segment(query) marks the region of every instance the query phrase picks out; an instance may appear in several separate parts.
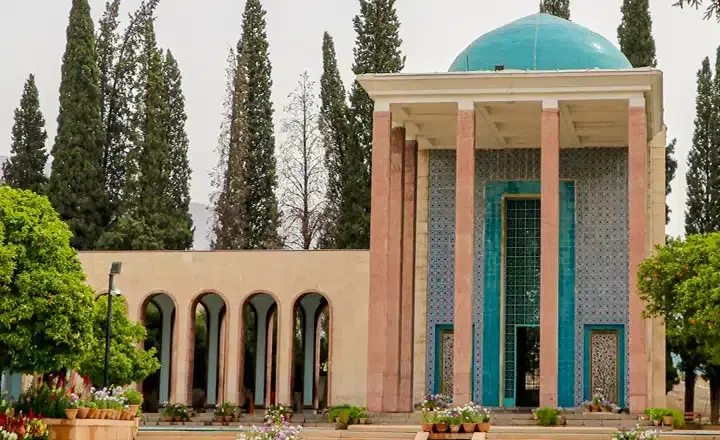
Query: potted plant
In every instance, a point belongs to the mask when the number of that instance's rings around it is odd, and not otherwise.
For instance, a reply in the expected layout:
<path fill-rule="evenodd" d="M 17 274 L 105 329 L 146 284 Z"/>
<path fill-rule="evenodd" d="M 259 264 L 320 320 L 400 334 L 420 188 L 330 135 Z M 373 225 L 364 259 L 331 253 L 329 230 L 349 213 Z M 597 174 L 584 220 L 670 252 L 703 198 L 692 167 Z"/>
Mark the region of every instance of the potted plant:
<path fill-rule="evenodd" d="M 540 408 L 534 411 L 533 412 L 538 425 L 543 426 L 556 426 L 560 424 L 560 417 L 561 411 L 555 408 L 547 407 L 543 407 L 545 408 Z"/>
<path fill-rule="evenodd" d="M 88 404 L 87 400 L 83 398 L 84 399 L 79 399 L 78 405 L 78 409 L 77 418 L 80 419 L 84 419 L 88 418 L 89 410 Z"/>
<path fill-rule="evenodd" d="M 231 422 L 233 418 L 233 413 L 234 405 L 228 402 L 224 402 L 222 405 L 223 409 L 224 421 L 227 422 Z"/>
<path fill-rule="evenodd" d="M 183 404 L 175 404 L 175 413 L 174 420 L 177 422 L 184 422 L 189 421 L 191 417 L 190 412 L 187 406 Z"/>
<path fill-rule="evenodd" d="M 68 407 L 65 411 L 66 418 L 69 420 L 74 420 L 77 416 L 79 411 L 80 401 L 77 395 L 72 394 L 68 402 Z"/>
<path fill-rule="evenodd" d="M 88 401 L 87 400 L 86 405 L 88 408 L 87 419 L 96 419 L 98 415 L 97 403 L 93 401 Z"/>
<path fill-rule="evenodd" d="M 431 433 L 433 430 L 433 425 L 435 422 L 435 412 L 433 411 L 423 411 L 423 421 L 422 428 L 423 432 L 426 432 Z"/>
<path fill-rule="evenodd" d="M 602 405 L 605 400 L 606 400 L 603 394 L 599 392 L 595 391 L 597 392 L 592 396 L 591 405 L 591 411 L 594 412 L 602 412 Z"/>
<path fill-rule="evenodd" d="M 477 409 L 475 405 L 470 403 L 458 409 L 460 414 L 462 430 L 466 433 L 474 433 L 476 429 L 476 425 L 478 421 L 478 414 Z"/>
<path fill-rule="evenodd" d="M 658 408 L 651 408 L 645 410 L 645 414 L 648 415 L 649 418 L 655 426 L 660 426 L 662 422 L 662 419 L 665 413 L 664 409 Z"/>
<path fill-rule="evenodd" d="M 478 418 L 477 427 L 479 432 L 488 433 L 491 427 L 491 414 L 489 410 L 485 408 L 478 408 Z"/>
<path fill-rule="evenodd" d="M 621 429 L 612 434 L 611 440 L 658 440 L 658 433 L 654 431 L 644 430 L 638 424 L 634 429 L 630 430 L 625 429 Z"/>
<path fill-rule="evenodd" d="M 171 402 L 167 402 L 163 410 L 163 414 L 165 421 L 169 422 L 173 421 L 176 414 L 176 406 L 175 404 Z"/>
<path fill-rule="evenodd" d="M 280 405 L 273 405 L 268 407 L 266 411 L 265 419 L 268 424 L 272 424 L 283 423 L 283 421 L 292 422 L 292 408 Z"/>
<path fill-rule="evenodd" d="M 217 404 L 215 408 L 214 414 L 216 423 L 217 422 L 223 422 L 224 420 L 225 413 L 224 406 L 221 404 Z"/>
<path fill-rule="evenodd" d="M 672 410 L 667 409 L 663 409 L 662 422 L 663 426 L 669 427 L 673 427 L 673 425 L 674 419 Z"/>
<path fill-rule="evenodd" d="M 136 390 L 130 388 L 125 390 L 122 394 L 128 407 L 128 411 L 130 411 L 133 415 L 137 413 L 143 402 L 143 397 L 142 393 Z"/>
<path fill-rule="evenodd" d="M 452 422 L 452 418 L 449 414 L 449 410 L 444 410 L 440 411 L 435 411 L 435 419 L 434 428 L 436 432 L 440 433 L 444 433 L 448 431 L 450 423 Z"/>
<path fill-rule="evenodd" d="M 351 411 L 348 409 L 344 409 L 338 413 L 336 420 L 336 430 L 346 430 L 351 423 Z"/>
<path fill-rule="evenodd" d="M 242 411 L 241 407 L 239 406 L 235 406 L 233 409 L 233 415 L 232 413 L 233 419 L 233 421 L 239 421 Z"/>

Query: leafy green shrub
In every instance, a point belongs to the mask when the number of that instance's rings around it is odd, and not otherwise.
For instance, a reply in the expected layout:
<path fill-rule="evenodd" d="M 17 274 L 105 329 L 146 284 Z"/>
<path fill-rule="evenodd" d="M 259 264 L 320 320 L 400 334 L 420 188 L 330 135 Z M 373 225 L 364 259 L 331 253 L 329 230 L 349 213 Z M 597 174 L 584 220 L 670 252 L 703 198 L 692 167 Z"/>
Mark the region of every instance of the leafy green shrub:
<path fill-rule="evenodd" d="M 654 421 L 661 420 L 663 416 L 668 415 L 672 415 L 672 413 L 668 414 L 668 410 L 663 408 L 649 408 L 644 411 L 646 415 L 648 415 L 650 419 L 650 420 Z"/>
<path fill-rule="evenodd" d="M 142 393 L 136 390 L 132 389 L 126 389 L 122 395 L 127 401 L 127 405 L 142 405 L 143 401 L 143 397 Z"/>
<path fill-rule="evenodd" d="M 685 424 L 684 413 L 678 410 L 674 409 L 670 409 L 669 411 L 673 418 L 673 428 L 680 428 L 684 427 Z"/>
<path fill-rule="evenodd" d="M 348 412 L 348 424 L 355 423 L 359 418 L 368 418 L 368 413 L 366 408 L 347 404 L 340 405 L 331 407 L 328 411 L 328 422 L 333 423 L 341 416 L 341 413 Z"/>
<path fill-rule="evenodd" d="M 543 408 L 540 408 L 534 411 L 534 415 L 537 421 L 538 425 L 543 426 L 557 426 L 559 423 L 559 418 L 561 411 L 555 408 L 547 407 Z"/>

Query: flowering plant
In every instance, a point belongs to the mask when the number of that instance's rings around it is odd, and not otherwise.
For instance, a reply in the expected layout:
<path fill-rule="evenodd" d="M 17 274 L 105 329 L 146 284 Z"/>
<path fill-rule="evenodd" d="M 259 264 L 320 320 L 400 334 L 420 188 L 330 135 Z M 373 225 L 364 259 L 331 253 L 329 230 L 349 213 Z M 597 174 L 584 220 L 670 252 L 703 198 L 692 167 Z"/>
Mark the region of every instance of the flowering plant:
<path fill-rule="evenodd" d="M 288 420 L 292 414 L 292 409 L 281 405 L 273 405 L 268 407 L 266 411 L 265 420 L 267 424 L 281 424 Z"/>
<path fill-rule="evenodd" d="M 46 424 L 41 418 L 36 418 L 32 412 L 26 417 L 15 417 L 8 414 L 10 413 L 0 414 L 0 438 L 3 440 L 48 440 L 49 436 L 49 432 Z"/>
<path fill-rule="evenodd" d="M 59 378 L 52 379 L 50 384 L 44 383 L 41 378 L 28 387 L 19 397 L 15 405 L 16 413 L 31 414 L 52 418 L 65 418 L 65 409 L 69 409 L 71 391 L 65 388 L 63 380 Z"/>
<path fill-rule="evenodd" d="M 302 439 L 301 434 L 302 426 L 290 426 L 286 420 L 283 423 L 267 424 L 261 427 L 253 426 L 246 430 L 241 431 L 236 440 L 298 440 Z"/>
<path fill-rule="evenodd" d="M 424 400 L 415 406 L 424 411 L 433 411 L 447 409 L 451 408 L 452 404 L 452 401 L 450 397 L 442 394 L 427 394 Z"/>
<path fill-rule="evenodd" d="M 461 423 L 486 423 L 490 421 L 491 416 L 490 411 L 480 406 L 471 402 L 461 407 L 457 407 L 453 410 L 460 413 Z"/>
<path fill-rule="evenodd" d="M 634 429 L 629 430 L 622 428 L 616 432 L 611 436 L 612 440 L 658 440 L 658 433 L 653 430 L 644 430 L 638 424 Z"/>

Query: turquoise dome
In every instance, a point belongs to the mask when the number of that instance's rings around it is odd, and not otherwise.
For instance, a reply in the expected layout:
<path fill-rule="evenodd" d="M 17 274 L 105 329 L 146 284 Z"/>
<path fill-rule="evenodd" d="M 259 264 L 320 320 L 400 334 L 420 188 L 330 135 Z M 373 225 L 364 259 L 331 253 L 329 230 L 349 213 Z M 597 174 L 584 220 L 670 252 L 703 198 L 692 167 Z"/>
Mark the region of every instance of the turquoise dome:
<path fill-rule="evenodd" d="M 477 39 L 458 55 L 449 70 L 450 72 L 473 71 L 493 71 L 496 65 L 504 65 L 504 69 L 525 70 L 571 70 L 632 68 L 631 64 L 618 48 L 602 36 L 584 27 L 567 20 L 543 12 L 519 19 L 487 33 Z"/>

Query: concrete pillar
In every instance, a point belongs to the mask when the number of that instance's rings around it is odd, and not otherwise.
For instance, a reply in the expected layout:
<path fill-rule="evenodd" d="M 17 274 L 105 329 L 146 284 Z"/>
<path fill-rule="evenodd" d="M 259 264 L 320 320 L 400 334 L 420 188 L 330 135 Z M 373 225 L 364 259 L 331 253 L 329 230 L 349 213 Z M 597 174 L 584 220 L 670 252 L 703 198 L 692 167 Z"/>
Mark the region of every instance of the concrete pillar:
<path fill-rule="evenodd" d="M 315 369 L 316 364 L 315 359 L 315 350 L 317 338 L 316 327 L 316 316 L 322 300 L 322 297 L 318 294 L 311 294 L 301 298 L 300 305 L 303 310 L 305 318 L 304 327 L 304 357 L 303 380 L 303 406 L 313 406 Z"/>
<path fill-rule="evenodd" d="M 387 340 L 385 359 L 385 371 L 383 377 L 383 412 L 397 412 L 400 374 L 400 326 L 402 275 L 403 233 L 403 199 L 405 127 L 395 127 L 391 129 L 390 144 L 390 161 L 388 219 L 388 253 L 387 276 L 386 315 L 385 331 Z"/>
<path fill-rule="evenodd" d="M 194 348 L 192 342 L 194 340 L 190 317 L 191 315 L 190 304 L 180 304 L 176 310 L 175 317 L 175 323 L 173 335 L 173 347 L 171 372 L 173 372 L 173 380 L 174 386 L 169 400 L 186 405 L 190 403 L 191 395 L 192 378 L 190 373 L 192 370 L 190 363 L 192 359 L 191 352 Z"/>
<path fill-rule="evenodd" d="M 458 104 L 457 117 L 456 186 L 455 249 L 455 286 L 454 309 L 453 386 L 453 404 L 464 405 L 472 400 L 471 389 L 472 380 L 471 376 L 473 335 L 472 336 L 472 325 L 474 279 L 474 220 L 475 142 L 475 111 L 473 102 L 462 102 Z"/>
<path fill-rule="evenodd" d="M 277 313 L 274 312 L 270 314 L 268 320 L 266 346 L 266 355 L 264 367 L 265 381 L 265 396 L 264 403 L 265 407 L 268 407 L 274 403 L 278 403 L 272 401 L 272 368 L 275 328 L 275 321 L 277 318 Z"/>
<path fill-rule="evenodd" d="M 224 376 L 225 400 L 241 405 L 244 404 L 244 342 L 243 321 L 242 316 L 243 310 L 243 306 L 227 307 L 225 322 L 227 326 L 227 334 L 226 349 L 227 357 L 225 363 L 226 367 Z"/>
<path fill-rule="evenodd" d="M 214 294 L 210 294 L 203 297 L 201 301 L 207 309 L 206 318 L 209 324 L 208 329 L 208 355 L 207 386 L 206 403 L 208 406 L 217 404 L 217 395 L 218 385 L 217 381 L 220 334 L 220 326 L 221 312 L 224 305 L 224 301 L 221 296 Z"/>
<path fill-rule="evenodd" d="M 388 247 L 390 183 L 390 146 L 391 114 L 388 109 L 376 106 L 373 123 L 372 173 L 371 205 L 369 307 L 368 340 L 372 342 L 368 344 L 367 399 L 368 411 L 381 413 L 384 409 L 384 371 L 386 363 L 387 339 L 385 326 L 387 321 L 386 298 L 388 291 Z"/>
<path fill-rule="evenodd" d="M 413 330 L 414 325 L 415 265 L 415 220 L 416 216 L 417 152 L 418 144 L 416 139 L 410 138 L 405 140 L 404 169 L 403 203 L 402 280 L 401 305 L 400 320 L 401 324 L 400 353 L 400 374 L 398 410 L 402 412 L 411 412 L 413 408 L 413 383 L 414 343 Z"/>
<path fill-rule="evenodd" d="M 559 168 L 559 109 L 557 100 L 547 100 L 542 102 L 541 129 L 541 230 L 540 273 L 540 407 L 557 407 L 558 379 L 558 308 L 559 258 L 559 187 L 560 183 Z"/>
<path fill-rule="evenodd" d="M 161 367 L 160 369 L 159 402 L 170 401 L 171 356 L 172 352 L 172 344 L 173 326 L 172 317 L 175 307 L 171 298 L 167 295 L 161 294 L 153 298 L 153 301 L 160 311 L 162 318 L 160 357 Z"/>
<path fill-rule="evenodd" d="M 265 399 L 265 376 L 268 330 L 268 313 L 274 301 L 270 295 L 262 294 L 252 298 L 251 302 L 255 308 L 257 315 L 257 338 L 255 368 L 255 384 L 254 397 L 256 406 L 264 405 Z"/>
<path fill-rule="evenodd" d="M 630 100 L 628 111 L 628 177 L 629 181 L 628 192 L 629 266 L 628 280 L 629 286 L 629 407 L 632 414 L 641 413 L 647 406 L 648 396 L 646 374 L 648 364 L 645 321 L 642 316 L 644 305 L 638 294 L 637 285 L 637 269 L 647 254 L 648 246 L 647 238 L 648 192 L 647 182 L 648 178 L 648 154 L 646 118 L 644 97 L 640 96 Z"/>

